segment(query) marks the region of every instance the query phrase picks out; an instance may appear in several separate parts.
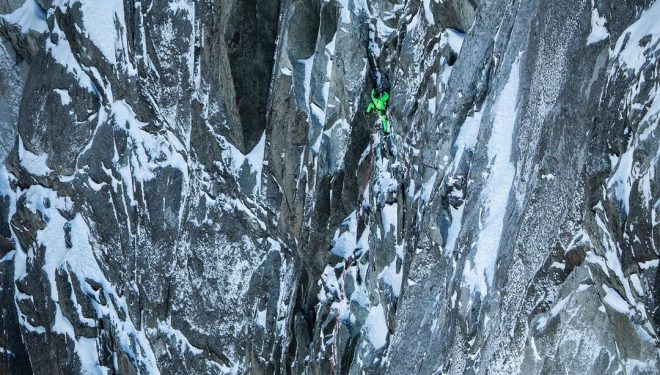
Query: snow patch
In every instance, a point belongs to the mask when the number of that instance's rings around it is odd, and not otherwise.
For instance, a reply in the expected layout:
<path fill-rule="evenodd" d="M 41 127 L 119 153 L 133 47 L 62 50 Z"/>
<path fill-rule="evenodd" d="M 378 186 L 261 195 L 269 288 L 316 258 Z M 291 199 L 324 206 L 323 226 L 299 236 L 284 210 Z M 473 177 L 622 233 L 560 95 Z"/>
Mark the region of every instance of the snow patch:
<path fill-rule="evenodd" d="M 437 178 L 437 171 L 435 171 L 429 179 L 423 183 L 421 188 L 420 191 L 420 197 L 423 201 L 428 202 L 432 193 L 435 182 Z"/>
<path fill-rule="evenodd" d="M 352 212 L 347 218 L 345 218 L 341 225 L 342 228 L 336 230 L 334 237 L 333 244 L 332 253 L 345 259 L 347 259 L 352 256 L 353 252 L 356 247 L 356 241 L 357 225 L 356 212 Z"/>
<path fill-rule="evenodd" d="M 638 262 L 640 269 L 644 270 L 648 270 L 654 268 L 658 268 L 658 267 L 660 260 L 658 259 L 653 259 L 655 260 L 651 260 L 643 262 Z"/>
<path fill-rule="evenodd" d="M 435 25 L 433 14 L 431 10 L 430 4 L 430 0 L 423 0 L 423 4 L 424 16 L 426 20 L 426 22 L 430 25 Z"/>
<path fill-rule="evenodd" d="M 37 155 L 25 149 L 23 143 L 22 138 L 20 135 L 18 138 L 19 141 L 18 154 L 20 164 L 24 167 L 27 172 L 33 175 L 38 176 L 46 176 L 53 171 L 47 166 L 47 162 L 48 156 L 45 154 L 41 154 Z"/>
<path fill-rule="evenodd" d="M 263 169 L 264 161 L 264 155 L 266 139 L 266 133 L 264 132 L 259 142 L 245 157 L 250 169 L 250 173 L 256 176 L 256 183 L 254 188 L 253 193 L 256 196 L 261 189 L 261 174 Z"/>
<path fill-rule="evenodd" d="M 630 147 L 618 158 L 618 162 L 614 168 L 614 173 L 608 181 L 607 185 L 608 189 L 612 189 L 615 198 L 622 203 L 626 214 L 629 214 L 629 204 L 631 189 L 633 181 L 632 171 L 633 173 L 633 155 L 636 147 Z"/>
<path fill-rule="evenodd" d="M 648 9 L 643 12 L 639 19 L 627 28 L 620 36 L 614 48 L 610 53 L 610 57 L 618 56 L 618 61 L 636 72 L 637 72 L 648 59 L 644 54 L 647 46 L 654 46 L 660 38 L 660 7 L 660 1 L 655 1 Z M 650 34 L 650 41 L 643 46 L 640 46 L 640 40 Z"/>
<path fill-rule="evenodd" d="M 399 297 L 401 289 L 402 281 L 402 272 L 397 273 L 396 269 L 397 257 L 379 273 L 378 278 L 380 280 L 385 284 L 391 286 L 392 290 L 395 297 Z"/>
<path fill-rule="evenodd" d="M 630 315 L 630 310 L 629 305 L 621 296 L 617 291 L 603 283 L 602 287 L 606 294 L 604 298 L 603 297 L 603 302 L 609 306 L 616 311 L 626 315 Z"/>
<path fill-rule="evenodd" d="M 338 0 L 338 2 L 340 6 L 340 23 L 343 24 L 350 24 L 351 20 L 351 12 L 349 8 L 349 0 Z"/>
<path fill-rule="evenodd" d="M 605 26 L 607 20 L 599 14 L 598 10 L 593 1 L 592 2 L 592 7 L 591 28 L 591 32 L 587 39 L 587 46 L 597 42 L 603 40 L 609 36 L 609 34 Z"/>
<path fill-rule="evenodd" d="M 511 160 L 513 144 L 513 135 L 517 114 L 517 104 L 519 80 L 519 63 L 517 59 L 512 65 L 509 78 L 498 98 L 493 109 L 494 117 L 489 141 L 487 147 L 487 152 L 490 164 L 487 180 L 480 197 L 483 207 L 480 211 L 480 230 L 476 244 L 473 258 L 465 264 L 463 275 L 465 284 L 473 291 L 485 296 L 491 284 L 494 273 L 494 269 L 503 232 L 505 215 L 509 200 L 509 195 L 515 175 L 515 167 Z"/>
<path fill-rule="evenodd" d="M 116 53 L 117 49 L 123 48 L 118 37 L 117 24 L 125 31 L 123 24 L 124 10 L 122 0 L 106 0 L 102 1 L 88 0 L 80 0 L 83 25 L 88 37 L 100 51 L 111 65 L 116 65 Z"/>
<path fill-rule="evenodd" d="M 266 327 L 266 323 L 267 309 L 263 309 L 265 310 L 258 310 L 256 316 L 255 321 L 257 325 L 265 329 Z"/>
<path fill-rule="evenodd" d="M 382 225 L 386 234 L 392 232 L 396 236 L 398 224 L 397 205 L 393 204 L 386 204 L 381 211 L 381 215 Z"/>
<path fill-rule="evenodd" d="M 447 255 L 451 254 L 454 250 L 456 246 L 456 241 L 460 233 L 465 204 L 461 204 L 457 209 L 452 206 L 450 206 L 451 223 L 448 231 L 447 238 L 445 245 L 445 254 Z"/>
<path fill-rule="evenodd" d="M 461 127 L 454 145 L 456 149 L 454 156 L 455 164 L 454 169 L 458 167 L 458 161 L 460 161 L 465 151 L 473 151 L 475 148 L 477 143 L 482 117 L 482 112 L 475 112 L 470 116 L 466 117 L 465 121 Z"/>
<path fill-rule="evenodd" d="M 64 106 L 69 105 L 72 101 L 70 96 L 67 90 L 59 89 L 55 89 L 54 92 L 56 92 L 60 97 L 61 102 L 62 106 Z"/>
<path fill-rule="evenodd" d="M 545 174 L 541 175 L 541 179 L 548 180 L 554 180 L 555 178 L 555 176 L 553 174 L 549 173 L 547 174 Z"/>
<path fill-rule="evenodd" d="M 367 338 L 376 350 L 382 348 L 387 343 L 388 330 L 384 310 L 382 304 L 372 306 L 369 310 L 369 314 L 365 322 L 364 328 L 366 331 Z"/>
<path fill-rule="evenodd" d="M 444 33 L 447 35 L 447 41 L 453 51 L 457 53 L 460 53 L 465 36 L 466 35 L 456 30 L 451 28 L 447 28 Z"/>
<path fill-rule="evenodd" d="M 29 31 L 34 31 L 38 33 L 43 33 L 47 31 L 48 27 L 46 21 L 46 15 L 37 2 L 37 0 L 26 0 L 20 8 L 9 14 L 4 15 L 0 15 L 1 18 L 8 22 L 19 26 L 23 34 Z"/>

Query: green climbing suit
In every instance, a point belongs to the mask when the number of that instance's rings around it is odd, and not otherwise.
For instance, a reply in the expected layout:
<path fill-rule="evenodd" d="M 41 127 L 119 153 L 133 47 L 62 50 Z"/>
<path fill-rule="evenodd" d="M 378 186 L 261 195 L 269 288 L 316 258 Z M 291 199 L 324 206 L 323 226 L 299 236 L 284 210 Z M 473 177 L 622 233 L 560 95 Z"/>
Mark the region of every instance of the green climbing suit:
<path fill-rule="evenodd" d="M 371 94 L 371 101 L 365 111 L 370 114 L 373 109 L 376 109 L 378 115 L 380 120 L 383 127 L 383 131 L 386 135 L 390 133 L 390 128 L 388 119 L 386 113 L 387 106 L 387 102 L 389 98 L 389 92 L 384 92 L 378 97 L 375 89 L 372 89 Z"/>

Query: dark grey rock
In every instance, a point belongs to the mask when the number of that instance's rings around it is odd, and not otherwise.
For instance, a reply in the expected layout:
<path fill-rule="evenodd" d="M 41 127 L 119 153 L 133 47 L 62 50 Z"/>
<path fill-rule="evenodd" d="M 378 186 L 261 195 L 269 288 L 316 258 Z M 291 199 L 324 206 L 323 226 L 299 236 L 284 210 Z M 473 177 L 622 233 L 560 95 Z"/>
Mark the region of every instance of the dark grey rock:
<path fill-rule="evenodd" d="M 658 373 L 660 364 L 658 345 L 658 196 L 658 53 L 657 26 L 649 20 L 660 8 L 646 0 L 623 4 L 606 0 L 497 2 L 465 1 L 244 1 L 60 3 L 40 0 L 33 5 L 45 33 L 0 18 L 0 178 L 0 298 L 3 302 L 0 373 L 206 373 L 297 374 Z M 372 86 L 379 80 L 392 88 L 388 113 L 395 134 L 383 138 L 375 116 L 364 113 Z M 593 23 L 603 16 L 607 36 L 587 45 Z M 626 33 L 641 16 L 655 32 Z M 0 13 L 12 13 L 24 3 L 5 0 Z"/>

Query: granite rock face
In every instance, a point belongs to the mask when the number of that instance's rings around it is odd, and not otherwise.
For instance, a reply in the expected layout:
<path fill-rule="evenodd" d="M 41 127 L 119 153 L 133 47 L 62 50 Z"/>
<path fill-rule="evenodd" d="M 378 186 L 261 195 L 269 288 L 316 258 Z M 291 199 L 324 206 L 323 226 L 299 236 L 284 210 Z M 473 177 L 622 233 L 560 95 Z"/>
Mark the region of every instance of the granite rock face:
<path fill-rule="evenodd" d="M 660 2 L 593 0 L 524 1 L 310 0 L 143 1 L 21 0 L 0 3 L 0 194 L 0 373 L 233 374 L 556 374 L 655 374 L 660 372 L 660 277 L 658 273 L 660 190 L 656 175 L 660 157 Z M 391 87 L 389 114 L 394 134 L 384 137 L 374 116 L 363 113 L 375 82 Z"/>

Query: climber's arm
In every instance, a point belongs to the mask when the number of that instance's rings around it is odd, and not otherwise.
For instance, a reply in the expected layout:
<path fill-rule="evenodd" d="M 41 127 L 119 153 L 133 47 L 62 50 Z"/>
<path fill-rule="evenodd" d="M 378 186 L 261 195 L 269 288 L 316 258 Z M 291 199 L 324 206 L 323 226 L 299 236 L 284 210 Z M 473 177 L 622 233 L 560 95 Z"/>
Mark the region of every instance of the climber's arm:
<path fill-rule="evenodd" d="M 386 91 L 384 91 L 381 97 L 381 100 L 385 103 L 387 103 L 387 99 L 388 100 L 390 96 L 388 92 Z"/>

